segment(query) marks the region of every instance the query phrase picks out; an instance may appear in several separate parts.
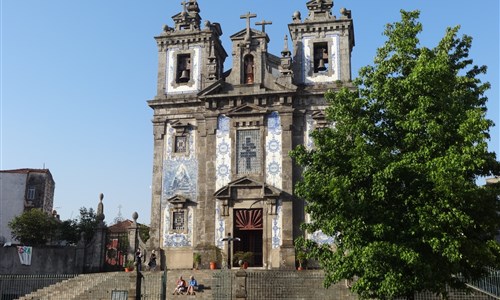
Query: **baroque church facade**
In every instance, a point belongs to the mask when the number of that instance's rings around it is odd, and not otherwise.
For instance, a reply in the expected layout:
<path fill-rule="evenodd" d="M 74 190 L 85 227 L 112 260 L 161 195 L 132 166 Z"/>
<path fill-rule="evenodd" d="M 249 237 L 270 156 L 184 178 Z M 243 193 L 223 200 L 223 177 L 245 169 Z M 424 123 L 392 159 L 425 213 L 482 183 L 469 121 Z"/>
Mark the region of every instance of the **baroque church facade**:
<path fill-rule="evenodd" d="M 340 84 L 349 85 L 351 78 L 351 52 L 354 45 L 354 30 L 350 10 L 341 9 L 339 18 L 332 14 L 333 0 L 313 0 L 307 2 L 308 16 L 303 18 L 299 12 L 294 13 L 289 25 L 290 41 L 285 35 L 283 49 L 278 56 L 268 52 L 269 37 L 265 31 L 266 22 L 257 22 L 260 30 L 253 28 L 252 20 L 257 15 L 248 13 L 240 17 L 246 21 L 246 28 L 230 36 L 232 47 L 228 53 L 221 43 L 222 30 L 220 24 L 201 20 L 199 3 L 195 0 L 183 1 L 182 11 L 172 17 L 175 26 L 165 26 L 163 32 L 155 38 L 158 46 L 158 74 L 157 95 L 147 103 L 153 110 L 154 153 L 150 249 L 161 249 L 162 260 L 170 268 L 192 268 L 194 253 L 204 253 L 214 246 L 220 247 L 226 256 L 228 251 L 253 252 L 255 268 L 295 268 L 294 239 L 304 234 L 299 225 L 308 219 L 304 211 L 304 201 L 293 196 L 294 185 L 300 178 L 300 168 L 292 162 L 289 152 L 300 144 L 312 148 L 311 131 L 328 125 L 324 116 L 325 103 L 324 92 L 338 88 Z M 323 243 L 332 242 L 330 238 L 319 233 L 308 233 L 308 237 Z M 222 68 L 228 55 L 232 55 L 232 68 L 226 71 Z M 231 251 L 223 240 L 228 237 L 240 239 L 233 242 Z"/>

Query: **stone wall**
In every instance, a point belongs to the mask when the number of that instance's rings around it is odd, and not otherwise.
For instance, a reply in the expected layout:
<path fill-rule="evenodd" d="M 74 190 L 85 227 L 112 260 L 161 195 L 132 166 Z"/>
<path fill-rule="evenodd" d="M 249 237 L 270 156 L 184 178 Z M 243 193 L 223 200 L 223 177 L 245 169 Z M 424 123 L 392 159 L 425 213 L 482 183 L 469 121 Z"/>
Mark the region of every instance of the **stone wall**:
<path fill-rule="evenodd" d="M 103 271 L 104 267 L 104 259 L 106 242 L 106 229 L 102 224 L 96 231 L 91 242 L 86 245 L 82 240 L 75 246 L 47 246 L 33 247 L 32 252 L 31 265 L 27 266 L 21 264 L 17 248 L 16 246 L 0 247 L 0 274 L 20 274 L 24 275 L 43 274 L 77 274 Z"/>
<path fill-rule="evenodd" d="M 83 272 L 83 266 L 78 260 L 79 255 L 77 255 L 78 250 L 77 247 L 50 247 L 44 248 L 34 247 L 32 253 L 31 265 L 27 266 L 21 264 L 17 250 L 17 247 L 14 246 L 10 247 L 0 247 L 0 274 L 78 274 Z"/>

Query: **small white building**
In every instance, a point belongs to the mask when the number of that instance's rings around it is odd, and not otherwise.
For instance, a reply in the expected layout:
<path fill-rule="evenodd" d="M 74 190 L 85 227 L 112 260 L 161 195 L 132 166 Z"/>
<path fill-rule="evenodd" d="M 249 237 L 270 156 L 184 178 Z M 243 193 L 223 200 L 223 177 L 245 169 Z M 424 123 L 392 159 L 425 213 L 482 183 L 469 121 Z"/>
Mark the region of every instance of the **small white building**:
<path fill-rule="evenodd" d="M 17 169 L 13 170 L 0 170 L 0 244 L 8 242 L 15 242 L 11 236 L 11 231 L 8 224 L 12 219 L 27 210 L 33 208 L 39 208 L 48 213 L 52 213 L 54 195 L 55 183 L 49 170 L 47 169 Z"/>

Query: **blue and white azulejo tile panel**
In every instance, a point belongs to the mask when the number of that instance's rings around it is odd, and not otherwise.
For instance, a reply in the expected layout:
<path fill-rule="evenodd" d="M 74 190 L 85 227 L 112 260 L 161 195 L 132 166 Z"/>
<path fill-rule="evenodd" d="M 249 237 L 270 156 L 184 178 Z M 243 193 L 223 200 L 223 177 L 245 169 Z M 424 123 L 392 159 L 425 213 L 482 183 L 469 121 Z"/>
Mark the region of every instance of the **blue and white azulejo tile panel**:
<path fill-rule="evenodd" d="M 309 111 L 305 114 L 305 120 L 306 124 L 305 129 L 306 127 L 304 139 L 305 141 L 305 145 L 306 149 L 310 150 L 313 149 L 314 145 L 313 138 L 312 140 L 311 134 L 313 130 L 314 126 L 314 121 L 312 117 L 312 113 L 313 112 Z"/>
<path fill-rule="evenodd" d="M 173 232 L 171 229 L 172 222 L 171 221 L 171 216 L 170 212 L 171 206 L 170 204 L 165 208 L 164 215 L 164 227 L 163 238 L 164 236 L 163 243 L 163 247 L 170 247 L 174 248 L 181 247 L 188 247 L 193 245 L 192 236 L 194 222 L 193 219 L 193 210 L 191 207 L 187 209 L 188 216 L 187 229 L 187 233 L 181 233 Z"/>
<path fill-rule="evenodd" d="M 321 245 L 326 244 L 331 245 L 334 243 L 335 239 L 334 237 L 326 235 L 320 230 L 319 230 L 310 235 L 309 239 L 315 241 L 316 243 Z"/>
<path fill-rule="evenodd" d="M 166 204 L 166 199 L 176 195 L 182 195 L 195 202 L 197 201 L 198 167 L 198 161 L 195 156 L 195 137 L 194 130 L 188 129 L 186 134 L 187 138 L 189 151 L 184 154 L 177 154 L 173 153 L 173 141 L 175 137 L 175 131 L 169 124 L 167 127 L 167 136 L 165 140 L 165 159 L 163 165 L 163 195 L 162 200 L 163 204 Z"/>
<path fill-rule="evenodd" d="M 232 154 L 230 135 L 229 129 L 230 119 L 224 115 L 220 115 L 218 118 L 218 123 L 216 135 L 216 190 L 217 190 L 228 184 L 230 182 L 231 166 L 231 152 Z"/>
<path fill-rule="evenodd" d="M 266 150 L 266 183 L 280 189 L 282 188 L 282 138 L 281 119 L 278 112 L 273 112 L 267 116 L 267 123 Z"/>
<path fill-rule="evenodd" d="M 272 224 L 272 248 L 274 249 L 279 248 L 282 244 L 282 219 L 283 215 L 282 210 L 282 201 L 278 200 L 276 204 L 276 210 L 277 214 L 273 217 Z"/>
<path fill-rule="evenodd" d="M 224 115 L 220 115 L 218 118 L 218 122 L 216 134 L 216 191 L 228 184 L 231 178 L 231 155 L 232 151 L 230 135 L 230 118 Z M 216 201 L 215 227 L 216 230 L 215 235 L 215 244 L 219 247 L 223 247 L 223 242 L 220 240 L 225 237 L 225 223 L 223 218 L 221 215 L 221 205 L 220 201 Z"/>
<path fill-rule="evenodd" d="M 216 214 L 215 221 L 216 219 L 215 230 L 216 228 L 215 237 L 215 245 L 220 248 L 223 248 L 224 244 L 222 240 L 225 236 L 225 224 L 224 220 L 221 215 L 221 203 L 217 199 L 216 204 Z"/>

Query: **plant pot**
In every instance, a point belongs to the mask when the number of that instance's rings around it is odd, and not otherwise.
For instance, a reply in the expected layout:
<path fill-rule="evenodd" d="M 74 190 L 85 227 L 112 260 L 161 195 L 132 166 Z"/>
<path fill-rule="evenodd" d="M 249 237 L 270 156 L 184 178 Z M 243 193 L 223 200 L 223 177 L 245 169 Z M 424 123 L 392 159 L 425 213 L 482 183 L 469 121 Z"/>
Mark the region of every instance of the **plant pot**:
<path fill-rule="evenodd" d="M 125 268 L 125 270 L 124 268 L 125 272 L 131 272 L 135 269 L 131 268 Z"/>
<path fill-rule="evenodd" d="M 216 262 L 210 262 L 210 268 L 211 270 L 215 270 L 217 267 L 217 266 Z"/>
<path fill-rule="evenodd" d="M 304 269 L 302 268 L 304 267 L 300 266 L 296 269 L 300 271 Z"/>
<path fill-rule="evenodd" d="M 243 269 L 247 269 L 249 265 L 250 264 L 246 261 L 242 263 L 244 264 L 242 265 Z"/>

